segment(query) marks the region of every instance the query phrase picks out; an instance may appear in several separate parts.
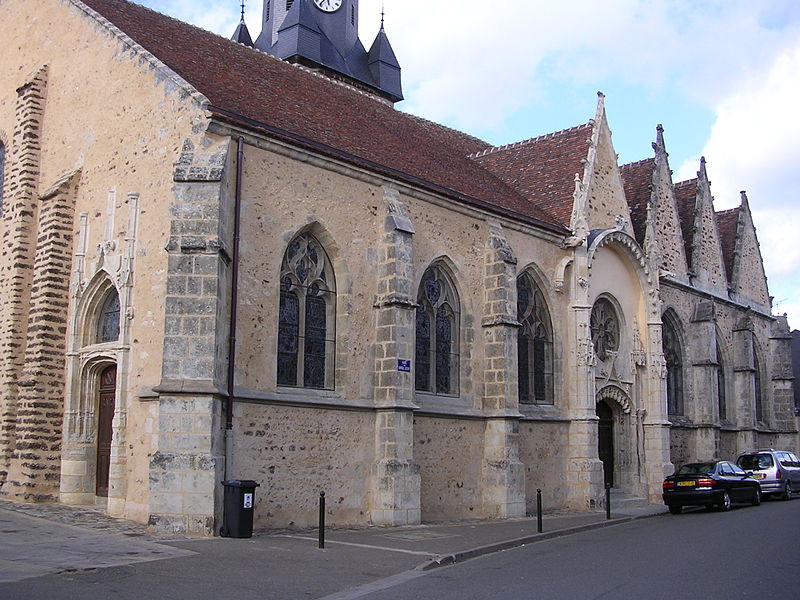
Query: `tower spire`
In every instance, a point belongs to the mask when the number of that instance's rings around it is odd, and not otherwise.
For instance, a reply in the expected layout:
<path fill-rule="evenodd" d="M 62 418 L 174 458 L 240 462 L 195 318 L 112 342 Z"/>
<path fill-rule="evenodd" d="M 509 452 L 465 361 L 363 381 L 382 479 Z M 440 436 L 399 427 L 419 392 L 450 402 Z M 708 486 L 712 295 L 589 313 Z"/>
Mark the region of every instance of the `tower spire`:
<path fill-rule="evenodd" d="M 241 13 L 240 22 L 231 39 L 237 42 L 251 47 L 254 45 L 245 22 L 244 16 L 245 14 L 245 0 L 241 0 Z"/>

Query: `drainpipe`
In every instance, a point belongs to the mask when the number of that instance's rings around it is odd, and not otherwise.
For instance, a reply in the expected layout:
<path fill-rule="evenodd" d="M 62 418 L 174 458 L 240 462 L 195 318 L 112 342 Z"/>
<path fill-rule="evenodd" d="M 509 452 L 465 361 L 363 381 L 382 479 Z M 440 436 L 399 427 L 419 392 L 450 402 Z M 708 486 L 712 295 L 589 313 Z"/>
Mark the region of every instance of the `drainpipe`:
<path fill-rule="evenodd" d="M 238 283 L 241 201 L 244 140 L 240 135 L 237 141 L 237 158 L 234 209 L 231 279 L 230 311 L 228 357 L 227 382 L 227 396 L 225 404 L 225 480 L 232 480 L 233 452 L 233 417 L 236 333 L 238 297 Z"/>

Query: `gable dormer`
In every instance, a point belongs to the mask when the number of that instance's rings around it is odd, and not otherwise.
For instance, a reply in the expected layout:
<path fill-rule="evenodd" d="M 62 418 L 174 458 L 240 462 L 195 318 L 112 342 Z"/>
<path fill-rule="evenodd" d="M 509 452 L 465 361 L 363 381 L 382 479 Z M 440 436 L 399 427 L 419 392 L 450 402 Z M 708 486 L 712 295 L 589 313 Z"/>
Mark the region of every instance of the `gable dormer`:
<path fill-rule="evenodd" d="M 686 210 L 685 218 L 692 218 L 691 227 L 691 238 L 689 250 L 690 280 L 695 287 L 723 296 L 727 296 L 728 284 L 722 249 L 712 195 L 706 169 L 705 158 L 701 158 L 701 165 L 697 175 L 693 210 Z M 684 229 L 690 224 L 684 223 Z"/>
<path fill-rule="evenodd" d="M 621 170 L 626 195 L 637 240 L 645 249 L 649 260 L 655 264 L 663 275 L 688 283 L 689 279 L 685 243 L 672 176 L 664 141 L 663 127 L 658 125 L 656 141 L 652 145 L 655 154 L 655 158 L 622 166 Z"/>
<path fill-rule="evenodd" d="M 767 281 L 759 245 L 746 194 L 742 191 L 740 207 L 717 213 L 717 217 L 728 279 L 731 298 L 738 302 L 758 308 L 765 312 L 771 311 Z"/>
<path fill-rule="evenodd" d="M 604 95 L 598 92 L 598 102 L 592 135 L 582 181 L 585 195 L 585 206 L 580 206 L 581 200 L 576 197 L 573 215 L 583 210 L 590 230 L 619 228 L 625 222 L 629 233 L 634 234 L 630 227 L 631 217 L 626 199 L 621 175 L 613 145 L 604 105 Z"/>

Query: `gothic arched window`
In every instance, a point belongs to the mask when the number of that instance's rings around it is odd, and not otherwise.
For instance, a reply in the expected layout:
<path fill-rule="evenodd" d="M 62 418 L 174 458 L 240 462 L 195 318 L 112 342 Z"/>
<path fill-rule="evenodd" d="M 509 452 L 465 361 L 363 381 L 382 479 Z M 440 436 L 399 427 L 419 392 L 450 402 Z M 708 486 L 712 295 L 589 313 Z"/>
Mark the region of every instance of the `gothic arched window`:
<path fill-rule="evenodd" d="M 683 383 L 683 355 L 677 328 L 671 317 L 666 313 L 662 321 L 662 343 L 666 366 L 667 407 L 669 415 L 684 415 Z"/>
<path fill-rule="evenodd" d="M 754 375 L 754 399 L 755 417 L 756 421 L 764 422 L 763 390 L 762 386 L 761 369 L 760 361 L 755 339 L 754 338 L 753 343 Z"/>
<path fill-rule="evenodd" d="M 616 311 L 611 301 L 605 298 L 600 298 L 595 303 L 592 309 L 590 320 L 591 335 L 595 353 L 600 360 L 604 361 L 619 349 L 620 335 L 620 326 Z"/>
<path fill-rule="evenodd" d="M 543 295 L 540 289 L 528 274 L 522 274 L 517 280 L 517 314 L 521 326 L 518 332 L 518 362 L 519 402 L 525 404 L 554 404 L 553 381 L 553 341 L 551 321 Z"/>
<path fill-rule="evenodd" d="M 444 395 L 454 395 L 458 393 L 459 348 L 459 305 L 454 286 L 442 267 L 434 265 L 428 268 L 422 279 L 417 298 L 416 327 L 415 388 L 420 391 Z"/>
<path fill-rule="evenodd" d="M 100 343 L 115 341 L 119 339 L 120 327 L 120 304 L 118 292 L 113 288 L 107 292 L 98 314 L 97 337 L 97 342 Z"/>
<path fill-rule="evenodd" d="M 719 416 L 720 420 L 724 420 L 727 419 L 726 387 L 724 363 L 719 341 L 719 336 L 716 344 L 717 378 L 717 396 Z"/>
<path fill-rule="evenodd" d="M 335 303 L 335 283 L 329 259 L 319 242 L 308 233 L 295 238 L 287 248 L 281 268 L 280 299 L 278 331 L 277 385 L 325 389 L 333 389 L 333 366 L 335 342 L 334 329 Z"/>

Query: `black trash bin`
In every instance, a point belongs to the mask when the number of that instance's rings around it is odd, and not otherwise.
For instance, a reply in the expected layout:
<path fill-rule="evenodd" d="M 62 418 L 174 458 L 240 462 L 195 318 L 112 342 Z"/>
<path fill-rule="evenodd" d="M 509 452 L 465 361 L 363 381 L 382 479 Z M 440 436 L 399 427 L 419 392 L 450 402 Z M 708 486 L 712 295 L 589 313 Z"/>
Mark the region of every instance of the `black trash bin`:
<path fill-rule="evenodd" d="M 221 537 L 244 538 L 252 537 L 253 521 L 254 491 L 260 484 L 251 480 L 228 480 L 222 482 L 224 489 L 224 505 L 223 524 L 220 530 Z"/>

